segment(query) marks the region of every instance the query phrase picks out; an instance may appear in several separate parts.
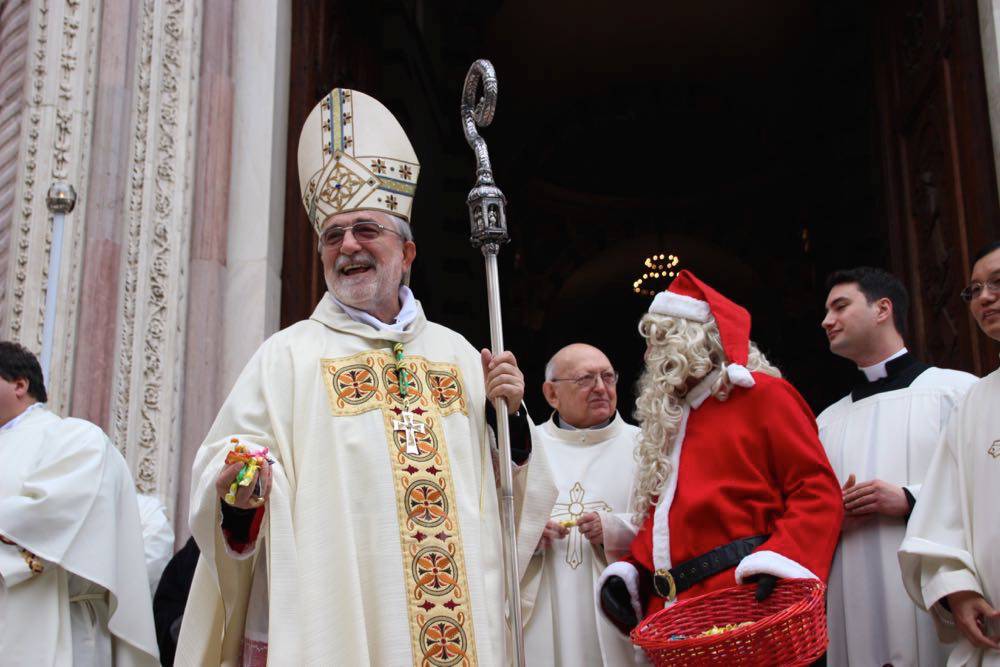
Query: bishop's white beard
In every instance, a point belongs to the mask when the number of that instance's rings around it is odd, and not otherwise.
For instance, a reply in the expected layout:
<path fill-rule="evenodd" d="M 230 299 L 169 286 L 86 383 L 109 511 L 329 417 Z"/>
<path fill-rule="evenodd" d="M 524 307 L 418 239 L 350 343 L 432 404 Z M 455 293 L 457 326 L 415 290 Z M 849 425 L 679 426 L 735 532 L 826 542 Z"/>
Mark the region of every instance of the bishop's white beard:
<path fill-rule="evenodd" d="M 369 252 L 362 250 L 350 256 L 339 255 L 331 273 L 326 276 L 327 287 L 340 302 L 357 309 L 372 314 L 379 309 L 379 305 L 398 298 L 398 292 L 402 277 L 402 265 L 401 258 L 379 265 Z M 341 274 L 341 268 L 352 263 L 368 263 L 373 270 L 357 277 Z"/>

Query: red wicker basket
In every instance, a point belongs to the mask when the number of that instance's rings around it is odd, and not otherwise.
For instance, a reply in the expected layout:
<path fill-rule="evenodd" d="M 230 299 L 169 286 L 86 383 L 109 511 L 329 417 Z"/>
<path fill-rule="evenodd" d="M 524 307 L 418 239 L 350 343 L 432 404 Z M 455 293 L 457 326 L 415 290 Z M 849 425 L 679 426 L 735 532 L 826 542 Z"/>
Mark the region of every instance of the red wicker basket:
<path fill-rule="evenodd" d="M 679 602 L 646 618 L 631 633 L 632 641 L 643 649 L 653 664 L 662 667 L 674 666 L 733 665 L 763 667 L 808 665 L 822 655 L 828 643 L 824 596 L 825 585 L 816 579 L 787 579 L 779 581 L 770 597 L 759 604 L 754 598 L 756 585 L 750 584 L 724 589 Z M 747 622 L 752 624 L 716 635 L 698 636 L 713 627 Z"/>

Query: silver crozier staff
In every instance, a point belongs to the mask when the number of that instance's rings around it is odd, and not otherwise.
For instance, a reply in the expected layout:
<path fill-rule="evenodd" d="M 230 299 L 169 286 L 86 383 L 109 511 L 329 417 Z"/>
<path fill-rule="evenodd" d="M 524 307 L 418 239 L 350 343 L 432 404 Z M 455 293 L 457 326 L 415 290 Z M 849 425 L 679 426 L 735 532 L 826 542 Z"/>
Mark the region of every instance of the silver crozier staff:
<path fill-rule="evenodd" d="M 495 109 L 497 90 L 497 80 L 493 66 L 488 60 L 480 59 L 473 63 L 465 79 L 462 96 L 461 113 L 465 137 L 477 158 L 477 181 L 467 198 L 471 224 L 471 243 L 480 249 L 485 259 L 492 354 L 499 355 L 504 349 L 503 343 L 497 260 L 500 245 L 509 240 L 505 215 L 505 197 L 494 182 L 486 143 L 475 128 L 490 126 Z M 503 396 L 494 399 L 500 452 L 499 458 L 501 495 L 500 504 L 504 552 L 504 571 L 507 593 L 507 606 L 513 644 L 513 665 L 524 667 L 524 648 L 518 573 L 511 456 L 507 404 Z M 481 84 L 484 97 L 475 99 Z"/>

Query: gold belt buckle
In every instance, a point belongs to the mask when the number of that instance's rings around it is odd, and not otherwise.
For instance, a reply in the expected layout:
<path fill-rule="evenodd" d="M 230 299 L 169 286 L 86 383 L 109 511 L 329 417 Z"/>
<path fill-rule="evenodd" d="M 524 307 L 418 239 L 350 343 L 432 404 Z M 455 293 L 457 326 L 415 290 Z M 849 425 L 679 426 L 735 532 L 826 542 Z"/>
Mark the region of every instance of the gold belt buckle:
<path fill-rule="evenodd" d="M 676 597 L 676 585 L 673 577 L 668 568 L 660 568 L 655 571 L 654 575 L 654 587 L 656 591 L 660 596 L 665 598 L 668 602 L 673 601 Z M 666 579 L 669 589 L 666 593 L 662 591 L 660 586 L 659 577 Z"/>

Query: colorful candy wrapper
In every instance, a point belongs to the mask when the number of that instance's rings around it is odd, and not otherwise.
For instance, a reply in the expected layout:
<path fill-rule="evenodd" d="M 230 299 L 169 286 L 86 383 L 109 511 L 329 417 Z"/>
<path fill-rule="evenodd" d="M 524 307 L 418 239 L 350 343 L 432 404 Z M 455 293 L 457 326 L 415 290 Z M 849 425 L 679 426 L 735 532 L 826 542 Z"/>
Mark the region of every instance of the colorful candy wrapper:
<path fill-rule="evenodd" d="M 269 461 L 267 447 L 252 453 L 245 445 L 237 444 L 239 440 L 234 438 L 231 442 L 236 445 L 227 455 L 224 464 L 243 463 L 242 467 L 238 473 L 225 497 L 225 502 L 235 505 L 238 488 L 249 486 L 254 480 L 256 472 Z"/>

